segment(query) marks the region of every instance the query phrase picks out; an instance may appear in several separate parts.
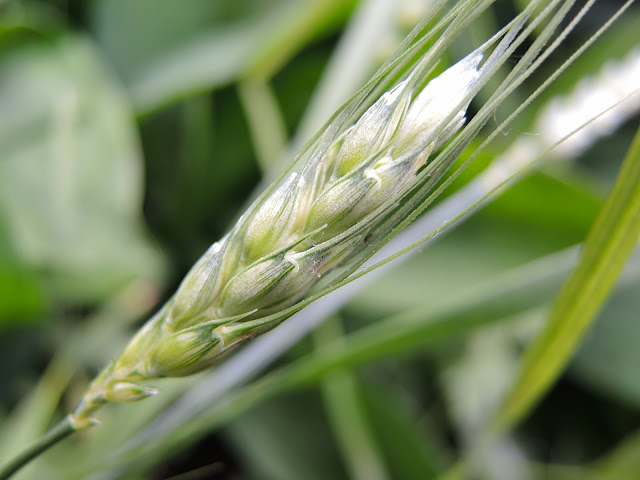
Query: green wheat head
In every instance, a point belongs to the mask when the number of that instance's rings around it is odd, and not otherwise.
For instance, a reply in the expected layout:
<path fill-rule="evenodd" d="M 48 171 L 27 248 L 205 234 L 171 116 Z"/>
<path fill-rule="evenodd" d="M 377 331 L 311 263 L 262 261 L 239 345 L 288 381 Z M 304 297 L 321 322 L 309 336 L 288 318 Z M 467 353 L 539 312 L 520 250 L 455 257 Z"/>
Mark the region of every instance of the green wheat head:
<path fill-rule="evenodd" d="M 289 168 L 246 210 L 226 236 L 212 245 L 191 269 L 172 298 L 135 335 L 119 359 L 107 366 L 93 382 L 72 417 L 77 429 L 93 423 L 92 413 L 106 402 L 135 401 L 157 393 L 139 382 L 152 379 L 190 375 L 205 369 L 243 343 L 277 326 L 312 300 L 314 292 L 330 290 L 343 281 L 423 209 L 439 191 L 435 187 L 507 93 L 526 77 L 527 57 L 504 91 L 496 92 L 465 128 L 467 108 L 473 97 L 535 27 L 557 6 L 533 1 L 528 9 L 474 52 L 437 76 L 432 75 L 443 53 L 464 27 L 492 2 L 463 2 L 456 5 L 428 33 L 420 33 L 433 18 L 428 18 L 415 29 L 419 39 L 409 38 L 379 73 L 338 112 L 294 160 Z M 529 54 L 532 60 L 542 47 L 542 42 Z M 525 23 L 537 7 L 538 12 L 524 29 Z"/>

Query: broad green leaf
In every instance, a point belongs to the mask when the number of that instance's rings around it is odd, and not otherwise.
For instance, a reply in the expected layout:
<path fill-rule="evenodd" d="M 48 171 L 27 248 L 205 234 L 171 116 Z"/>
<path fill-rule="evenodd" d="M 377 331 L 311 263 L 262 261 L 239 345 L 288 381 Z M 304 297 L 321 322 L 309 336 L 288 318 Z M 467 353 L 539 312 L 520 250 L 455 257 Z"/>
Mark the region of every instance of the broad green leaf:
<path fill-rule="evenodd" d="M 482 213 L 504 220 L 515 232 L 522 228 L 527 232 L 521 240 L 525 242 L 530 230 L 543 233 L 531 243 L 538 244 L 542 243 L 558 248 L 580 242 L 588 232 L 602 205 L 602 201 L 591 186 L 585 184 L 576 176 L 565 174 L 562 179 L 540 172 L 535 172 L 504 192 L 487 206 Z"/>
<path fill-rule="evenodd" d="M 142 166 L 138 141 L 131 117 L 132 113 L 120 88 L 90 42 L 80 37 L 66 36 L 47 43 L 29 43 L 0 56 L 0 209 L 17 258 L 32 270 L 38 270 L 55 291 L 78 298 L 100 298 L 130 279 L 143 275 L 160 276 L 160 256 L 145 235 L 141 215 L 142 193 Z"/>
<path fill-rule="evenodd" d="M 585 243 L 580 262 L 560 292 L 553 306 L 545 329 L 528 349 L 524 356 L 520 373 L 496 418 L 495 426 L 498 431 L 507 429 L 519 421 L 560 375 L 595 316 L 600 311 L 622 268 L 637 242 L 640 234 L 640 129 L 634 139 L 611 192 Z"/>

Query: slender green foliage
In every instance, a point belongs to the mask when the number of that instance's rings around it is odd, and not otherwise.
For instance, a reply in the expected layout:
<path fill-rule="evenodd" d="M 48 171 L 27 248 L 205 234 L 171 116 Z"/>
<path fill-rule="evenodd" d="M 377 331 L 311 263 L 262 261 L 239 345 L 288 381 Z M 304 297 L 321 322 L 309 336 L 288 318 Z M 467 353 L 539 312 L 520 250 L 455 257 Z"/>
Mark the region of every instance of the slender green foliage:
<path fill-rule="evenodd" d="M 561 290 L 553 306 L 544 331 L 528 349 L 523 360 L 522 369 L 495 422 L 495 429 L 502 431 L 516 424 L 531 408 L 560 375 L 590 325 L 602 307 L 627 259 L 640 238 L 640 129 L 636 135 L 618 175 L 616 182 L 584 245 L 581 261 Z"/>

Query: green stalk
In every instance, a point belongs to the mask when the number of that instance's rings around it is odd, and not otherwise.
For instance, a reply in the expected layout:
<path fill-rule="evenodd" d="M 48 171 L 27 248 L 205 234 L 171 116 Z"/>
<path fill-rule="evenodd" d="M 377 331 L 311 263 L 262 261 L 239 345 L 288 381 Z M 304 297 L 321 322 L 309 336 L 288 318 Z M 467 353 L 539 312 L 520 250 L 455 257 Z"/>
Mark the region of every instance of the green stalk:
<path fill-rule="evenodd" d="M 73 433 L 77 431 L 76 425 L 74 423 L 70 415 L 66 415 L 64 419 L 46 433 L 35 443 L 26 449 L 7 464 L 0 469 L 0 480 L 5 480 L 9 478 L 20 469 L 32 460 L 53 446 Z"/>

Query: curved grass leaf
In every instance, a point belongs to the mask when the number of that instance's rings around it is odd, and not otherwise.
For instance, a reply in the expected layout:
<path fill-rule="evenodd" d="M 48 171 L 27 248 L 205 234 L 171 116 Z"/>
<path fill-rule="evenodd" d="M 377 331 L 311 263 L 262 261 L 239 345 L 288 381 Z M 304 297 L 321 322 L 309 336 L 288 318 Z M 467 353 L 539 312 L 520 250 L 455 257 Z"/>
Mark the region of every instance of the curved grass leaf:
<path fill-rule="evenodd" d="M 498 431 L 508 429 L 519 421 L 560 375 L 590 324 L 602 307 L 626 261 L 637 242 L 640 234 L 640 129 L 635 137 L 612 190 L 585 243 L 580 263 L 560 292 L 551 310 L 546 328 L 525 353 L 521 371 L 493 426 Z"/>

